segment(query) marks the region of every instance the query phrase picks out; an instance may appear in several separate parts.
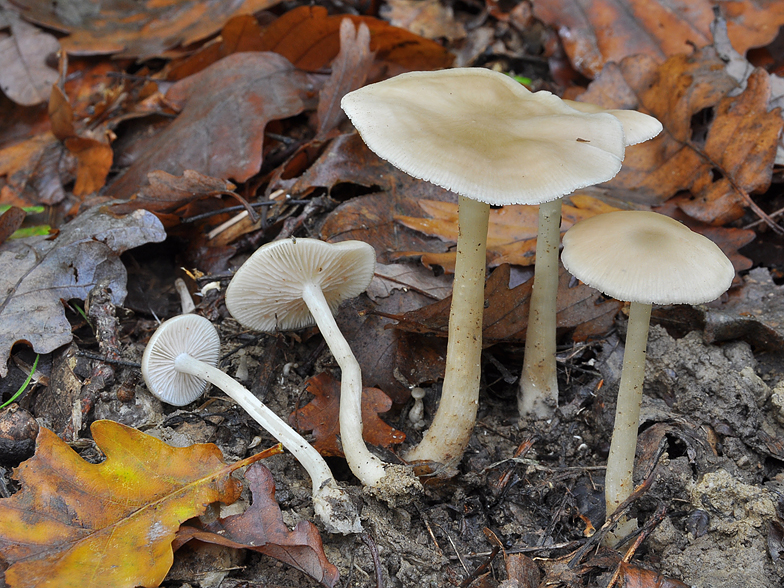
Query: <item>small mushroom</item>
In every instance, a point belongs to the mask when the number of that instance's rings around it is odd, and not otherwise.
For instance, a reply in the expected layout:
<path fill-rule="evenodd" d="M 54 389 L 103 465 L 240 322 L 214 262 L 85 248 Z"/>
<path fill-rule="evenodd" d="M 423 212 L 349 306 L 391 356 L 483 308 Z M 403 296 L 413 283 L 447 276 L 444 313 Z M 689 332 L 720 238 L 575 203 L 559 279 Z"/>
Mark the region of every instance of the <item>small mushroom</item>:
<path fill-rule="evenodd" d="M 623 366 L 610 451 L 607 466 L 605 488 L 607 515 L 611 514 L 633 492 L 632 478 L 645 368 L 645 356 L 652 303 L 663 304 L 699 304 L 714 300 L 729 288 L 735 275 L 733 265 L 717 245 L 673 219 L 657 213 L 637 211 L 620 211 L 600 215 L 578 222 L 565 233 L 563 241 L 562 263 L 573 275 L 585 283 L 616 299 L 631 302 Z"/>
<path fill-rule="evenodd" d="M 342 98 L 342 107 L 370 149 L 406 173 L 459 193 L 459 230 L 443 392 L 434 420 L 421 443 L 407 454 L 407 459 L 453 464 L 460 460 L 472 433 L 477 413 L 481 362 L 483 308 L 489 205 L 546 203 L 576 189 L 611 179 L 619 171 L 624 154 L 623 129 L 618 119 L 607 113 L 585 114 L 570 107 L 549 92 L 532 93 L 508 76 L 481 68 L 458 68 L 432 72 L 410 72 L 351 92 Z M 557 257 L 559 238 L 560 200 L 544 213 L 554 218 L 554 238 L 541 246 L 551 249 L 552 273 L 557 288 Z M 556 287 L 543 288 L 547 278 L 540 281 L 538 264 L 534 295 L 554 300 Z M 555 364 L 555 315 L 552 311 L 552 360 Z"/>
<path fill-rule="evenodd" d="M 375 255 L 373 247 L 361 241 L 346 241 L 334 244 L 307 238 L 292 238 L 269 243 L 259 248 L 239 269 L 227 288 L 226 304 L 231 315 L 246 327 L 267 332 L 300 328 L 316 324 L 342 372 L 339 415 L 341 443 L 350 469 L 365 486 L 375 489 L 385 484 L 388 466 L 368 450 L 362 435 L 363 428 L 361 407 L 362 383 L 360 367 L 348 343 L 337 326 L 333 314 L 342 301 L 358 295 L 366 289 L 374 275 Z M 386 490 L 405 492 L 404 485 Z M 402 468 L 399 474 L 405 476 L 407 471 Z"/>
<path fill-rule="evenodd" d="M 267 431 L 288 449 L 311 476 L 314 510 L 329 531 L 345 534 L 362 532 L 362 527 L 355 507 L 339 487 L 324 459 L 307 441 L 254 396 L 250 391 L 216 367 L 220 348 L 219 336 L 213 325 L 206 318 L 193 314 L 176 316 L 162 323 L 150 339 L 142 358 L 142 374 L 150 392 L 163 401 L 176 406 L 184 406 L 200 397 L 209 382 L 219 388 L 241 406 Z"/>

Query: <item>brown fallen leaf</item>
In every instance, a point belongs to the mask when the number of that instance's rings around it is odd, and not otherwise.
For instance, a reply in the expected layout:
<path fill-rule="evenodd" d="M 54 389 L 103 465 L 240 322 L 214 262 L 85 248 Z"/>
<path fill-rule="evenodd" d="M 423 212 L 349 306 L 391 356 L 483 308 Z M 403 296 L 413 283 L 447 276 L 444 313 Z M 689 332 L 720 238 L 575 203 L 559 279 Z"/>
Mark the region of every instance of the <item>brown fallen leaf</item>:
<path fill-rule="evenodd" d="M 723 224 L 737 218 L 749 203 L 748 192 L 765 190 L 770 181 L 782 120 L 778 111 L 767 112 L 769 85 L 766 72 L 760 70 L 741 96 L 731 97 L 727 94 L 736 86 L 736 81 L 725 71 L 723 62 L 712 47 L 707 47 L 689 56 L 677 55 L 658 65 L 646 56 L 627 57 L 620 65 L 608 65 L 580 99 L 609 107 L 638 108 L 655 116 L 663 123 L 665 132 L 653 140 L 627 149 L 623 168 L 616 178 L 599 187 L 606 193 L 620 199 L 659 205 L 679 191 L 690 190 L 694 199 L 680 198 L 678 203 L 687 213 L 709 224 Z M 716 115 L 706 129 L 693 128 L 693 117 L 703 111 Z"/>
<path fill-rule="evenodd" d="M 381 9 L 381 15 L 393 25 L 409 30 L 413 33 L 429 39 L 445 38 L 450 41 L 466 38 L 466 30 L 462 23 L 455 19 L 454 12 L 451 6 L 442 4 L 437 0 L 389 0 Z"/>
<path fill-rule="evenodd" d="M 322 373 L 307 380 L 304 388 L 314 395 L 314 399 L 290 415 L 289 422 L 298 430 L 302 432 L 312 431 L 314 436 L 313 446 L 324 456 L 345 456 L 338 441 L 339 429 L 340 382 L 327 373 Z M 392 400 L 379 389 L 363 387 L 362 404 L 363 438 L 372 445 L 387 448 L 403 442 L 406 434 L 395 429 L 380 419 L 379 414 L 389 411 L 392 406 Z"/>
<path fill-rule="evenodd" d="M 64 140 L 65 147 L 77 158 L 76 182 L 73 188 L 73 195 L 78 196 L 84 196 L 96 192 L 104 186 L 113 161 L 113 151 L 110 145 L 91 138 L 75 136 Z"/>
<path fill-rule="evenodd" d="M 196 200 L 212 196 L 220 195 L 225 192 L 234 190 L 236 186 L 231 182 L 201 174 L 192 170 L 185 170 L 181 176 L 173 175 L 160 170 L 149 172 L 147 179 L 147 184 L 131 197 L 130 201 L 113 204 L 110 208 L 115 214 L 126 214 L 135 210 L 142 209 L 158 213 L 172 213 L 176 210 Z"/>
<path fill-rule="evenodd" d="M 54 205 L 66 198 L 63 184 L 72 179 L 68 171 L 61 168 L 66 150 L 63 144 L 50 132 L 45 132 L 0 150 L 0 176 L 5 176 L 7 184 L 2 187 L 0 198 L 5 203 L 15 203 L 20 206 L 43 204 Z"/>
<path fill-rule="evenodd" d="M 315 94 L 319 84 L 315 78 L 297 70 L 284 58 L 275 53 L 234 53 L 202 71 L 175 84 L 166 94 L 167 100 L 182 110 L 179 116 L 167 127 L 149 141 L 138 159 L 109 187 L 114 198 L 128 199 L 146 184 L 148 173 L 159 170 L 178 176 L 188 169 L 217 178 L 230 178 L 243 182 L 259 171 L 262 161 L 262 147 L 266 125 L 269 121 L 293 116 L 315 105 Z"/>
<path fill-rule="evenodd" d="M 643 568 L 627 562 L 621 562 L 619 580 L 617 584 L 618 588 L 688 588 L 688 585 L 676 579 L 669 578 L 657 572 Z"/>
<path fill-rule="evenodd" d="M 3 65 L 0 69 L 0 87 L 5 95 L 18 104 L 29 106 L 43 103 L 48 100 L 51 88 L 59 76 L 57 69 L 49 66 L 50 61 L 55 58 L 60 48 L 57 38 L 22 20 L 15 13 L 6 10 L 3 13 L 10 22 L 10 35 L 0 33 L 0 61 Z"/>
<path fill-rule="evenodd" d="M 487 241 L 487 257 L 489 267 L 496 267 L 505 263 L 526 266 L 534 263 L 536 239 L 538 228 L 538 206 L 511 205 L 490 211 Z M 438 238 L 453 245 L 457 243 L 458 225 L 458 208 L 457 203 L 425 200 L 418 200 L 419 205 L 431 218 L 426 218 L 403 216 L 394 216 L 395 220 L 406 227 Z M 565 202 L 562 207 L 561 233 L 567 231 L 574 223 L 597 214 L 613 211 L 618 209 L 590 196 L 577 194 L 567 197 L 572 204 Z M 428 267 L 439 265 L 448 273 L 454 273 L 455 252 L 441 253 L 408 251 L 398 253 L 405 256 L 421 256 L 422 263 Z"/>
<path fill-rule="evenodd" d="M 522 342 L 525 338 L 532 279 L 510 290 L 509 285 L 510 266 L 504 265 L 495 270 L 490 276 L 485 286 L 485 309 L 483 321 L 483 343 L 487 346 L 501 342 Z M 621 302 L 606 298 L 597 291 L 579 282 L 574 285 L 572 276 L 561 265 L 557 303 L 557 328 L 574 330 L 572 338 L 579 341 L 594 336 L 601 336 L 607 333 L 613 325 L 614 318 L 621 306 Z M 399 315 L 386 315 L 397 322 L 393 328 L 413 332 L 447 337 L 449 312 L 451 304 L 451 297 L 414 311 Z"/>
<path fill-rule="evenodd" d="M 340 25 L 340 51 L 332 62 L 332 73 L 320 92 L 317 113 L 318 122 L 316 139 L 324 139 L 328 133 L 347 117 L 339 105 L 344 95 L 363 86 L 369 74 L 375 55 L 370 49 L 370 31 L 365 23 L 360 23 L 356 27 L 350 19 L 344 18 Z"/>
<path fill-rule="evenodd" d="M 178 530 L 174 545 L 175 549 L 192 539 L 239 549 L 249 549 L 272 557 L 304 572 L 325 586 L 333 588 L 339 580 L 339 571 L 327 560 L 318 531 L 310 521 L 300 521 L 292 531 L 285 524 L 279 507 L 274 497 L 275 485 L 271 472 L 262 463 L 254 463 L 244 474 L 254 501 L 244 513 L 217 520 L 200 528 L 185 525 Z"/>
<path fill-rule="evenodd" d="M 229 504 L 239 498 L 242 484 L 230 477 L 232 472 L 270 454 L 264 452 L 233 464 L 225 464 L 218 446 L 204 444 L 175 448 L 139 431 L 111 421 L 96 421 L 91 427 L 93 439 L 107 457 L 101 464 L 89 464 L 52 432 L 44 428 L 39 429 L 35 456 L 16 469 L 14 477 L 21 483 L 21 490 L 9 498 L 0 499 L 0 558 L 7 567 L 4 580 L 16 588 L 39 586 L 132 588 L 136 586 L 155 587 L 162 582 L 173 561 L 172 542 L 181 523 L 203 513 L 209 503 L 219 501 Z"/>
<path fill-rule="evenodd" d="M 75 136 L 76 132 L 74 124 L 74 116 L 73 109 L 66 94 L 56 84 L 52 86 L 48 104 L 48 113 L 51 123 L 51 131 L 58 140 L 63 141 L 68 138 Z"/>
<path fill-rule="evenodd" d="M 0 244 L 4 243 L 16 230 L 20 228 L 26 216 L 25 210 L 15 206 L 12 206 L 0 216 Z"/>
<path fill-rule="evenodd" d="M 162 2 L 152 0 L 130 3 L 119 0 L 89 0 L 71 5 L 69 10 L 60 9 L 54 0 L 15 0 L 14 4 L 20 8 L 25 18 L 69 35 L 61 40 L 63 49 L 73 55 L 99 55 L 114 54 L 119 57 L 150 58 L 179 45 L 187 45 L 205 38 L 220 30 L 224 23 L 234 15 L 249 14 L 266 9 L 278 4 L 281 0 L 242 0 L 238 2 L 226 2 L 222 0 L 173 0 Z"/>
<path fill-rule="evenodd" d="M 351 19 L 357 27 L 362 22 L 368 26 L 371 34 L 370 50 L 374 52 L 379 60 L 390 62 L 408 70 L 429 70 L 447 67 L 454 61 L 451 54 L 437 43 L 372 17 L 345 15 L 330 16 L 323 6 L 301 6 L 285 13 L 265 30 L 261 50 L 278 52 L 300 69 L 315 72 L 328 65 L 338 53 L 340 47 L 339 34 L 340 23 L 345 18 Z"/>
<path fill-rule="evenodd" d="M 555 0 L 534 3 L 534 14 L 558 31 L 570 60 L 579 71 L 590 78 L 596 77 L 607 62 L 618 62 L 630 55 L 645 55 L 659 62 L 674 55 L 691 53 L 695 47 L 701 48 L 712 43 L 710 25 L 714 18 L 714 3 L 709 0 L 691 0 L 687 3 L 675 4 L 661 0 L 643 0 L 633 2 L 629 0 Z M 724 11 L 733 45 L 744 55 L 749 48 L 764 46 L 774 39 L 784 21 L 784 5 L 774 0 L 746 0 L 732 3 L 732 7 Z"/>
<path fill-rule="evenodd" d="M 26 341 L 38 353 L 48 353 L 73 339 L 71 326 L 66 317 L 61 300 L 84 299 L 97 283 L 103 282 L 111 288 L 113 304 L 121 304 L 126 296 L 126 270 L 119 256 L 126 250 L 151 242 L 162 242 L 167 236 L 161 224 L 152 213 L 142 210 L 123 217 L 117 217 L 95 206 L 61 227 L 58 236 L 53 239 L 44 236 L 30 237 L 6 242 L 0 246 L 0 378 L 7 374 L 7 359 L 13 345 L 19 341 Z"/>

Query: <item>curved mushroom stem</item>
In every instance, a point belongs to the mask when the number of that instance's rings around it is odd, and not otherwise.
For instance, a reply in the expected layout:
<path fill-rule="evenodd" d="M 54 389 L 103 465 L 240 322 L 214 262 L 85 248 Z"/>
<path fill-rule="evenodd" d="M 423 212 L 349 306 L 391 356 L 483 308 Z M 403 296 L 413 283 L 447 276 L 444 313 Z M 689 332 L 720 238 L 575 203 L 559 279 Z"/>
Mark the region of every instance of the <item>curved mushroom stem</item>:
<path fill-rule="evenodd" d="M 614 427 L 608 459 L 605 484 L 606 511 L 608 516 L 613 513 L 620 504 L 630 496 L 633 491 L 633 471 L 645 368 L 646 349 L 652 304 L 631 302 L 622 373 L 618 396 Z"/>
<path fill-rule="evenodd" d="M 524 364 L 518 389 L 518 408 L 521 417 L 532 416 L 538 419 L 552 418 L 558 403 L 558 386 L 556 366 L 556 300 L 559 278 L 558 255 L 560 239 L 561 198 L 539 205 L 539 214 L 534 281 L 530 302 L 525 349 Z"/>
<path fill-rule="evenodd" d="M 181 353 L 175 360 L 174 367 L 178 372 L 186 373 L 211 383 L 220 389 L 247 411 L 249 415 L 282 444 L 301 463 L 311 477 L 314 509 L 329 531 L 346 534 L 362 532 L 362 528 L 356 511 L 338 486 L 326 462 L 316 449 L 250 392 L 235 380 L 220 370 L 185 353 Z"/>
<path fill-rule="evenodd" d="M 340 331 L 321 289 L 314 285 L 308 285 L 303 290 L 302 297 L 315 320 L 333 356 L 341 368 L 341 394 L 339 415 L 341 442 L 346 459 L 351 470 L 364 486 L 377 487 L 386 474 L 383 462 L 368 450 L 362 435 L 363 427 L 361 406 L 362 396 L 362 383 L 360 367 L 348 343 Z"/>
<path fill-rule="evenodd" d="M 459 201 L 459 231 L 449 326 L 445 376 L 440 403 L 431 426 L 418 446 L 407 453 L 406 459 L 410 461 L 430 461 L 451 465 L 460 460 L 473 432 L 477 413 L 481 370 L 482 328 L 486 259 L 486 247 L 490 205 L 460 196 Z"/>

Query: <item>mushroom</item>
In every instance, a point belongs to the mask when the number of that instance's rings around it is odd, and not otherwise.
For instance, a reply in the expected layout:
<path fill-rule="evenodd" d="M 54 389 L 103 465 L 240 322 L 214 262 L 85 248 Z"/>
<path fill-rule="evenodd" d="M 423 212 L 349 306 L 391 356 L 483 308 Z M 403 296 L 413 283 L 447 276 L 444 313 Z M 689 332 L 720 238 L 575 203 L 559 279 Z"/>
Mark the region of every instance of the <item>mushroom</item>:
<path fill-rule="evenodd" d="M 369 451 L 362 437 L 363 428 L 361 407 L 362 385 L 360 366 L 335 321 L 333 314 L 342 301 L 358 295 L 366 289 L 373 277 L 375 265 L 375 253 L 373 247 L 361 241 L 346 241 L 334 244 L 307 238 L 291 239 L 272 242 L 262 246 L 240 267 L 227 288 L 226 305 L 232 316 L 246 327 L 267 332 L 300 328 L 316 324 L 342 372 L 339 416 L 341 443 L 350 469 L 365 486 L 375 489 L 386 485 L 387 468 L 395 467 L 398 475 L 410 478 L 409 483 L 416 483 L 406 468 L 387 465 Z M 393 494 L 405 491 L 405 484 L 395 487 L 384 488 Z"/>
<path fill-rule="evenodd" d="M 359 89 L 344 96 L 341 105 L 369 148 L 382 158 L 411 175 L 459 193 L 459 229 L 445 374 L 440 403 L 432 424 L 420 444 L 407 454 L 407 459 L 453 464 L 460 460 L 473 430 L 478 404 L 482 340 L 482 323 L 489 205 L 542 204 L 579 188 L 608 180 L 619 171 L 624 153 L 622 124 L 609 113 L 584 114 L 564 104 L 561 99 L 547 92 L 533 93 L 504 74 L 480 68 L 459 68 L 433 72 L 411 72 Z M 554 219 L 555 232 L 538 245 L 537 258 L 556 260 L 551 269 L 552 279 L 540 277 L 541 265 L 538 261 L 534 295 L 554 300 L 557 281 L 558 222 L 561 202 L 541 206 L 539 215 Z M 552 357 L 554 366 L 555 314 L 552 302 Z M 539 251 L 544 248 L 550 249 L 550 258 Z M 529 325 L 529 334 L 537 330 Z"/>
<path fill-rule="evenodd" d="M 162 323 L 154 333 L 144 351 L 141 370 L 149 391 L 164 402 L 177 406 L 183 406 L 199 398 L 209 382 L 219 388 L 241 406 L 267 431 L 287 448 L 307 471 L 311 478 L 314 510 L 329 531 L 345 534 L 362 532 L 362 527 L 355 507 L 339 487 L 324 459 L 307 441 L 260 401 L 247 389 L 216 367 L 220 348 L 220 341 L 216 328 L 205 318 L 194 314 L 178 315 Z"/>
<path fill-rule="evenodd" d="M 637 211 L 618 211 L 592 217 L 578 222 L 565 233 L 563 241 L 562 263 L 573 275 L 585 283 L 616 299 L 631 302 L 623 366 L 605 482 L 606 509 L 608 516 L 633 492 L 633 470 L 645 368 L 645 356 L 652 303 L 663 304 L 700 304 L 716 299 L 730 287 L 735 274 L 733 265 L 717 245 L 673 219 L 657 213 Z"/>
<path fill-rule="evenodd" d="M 518 387 L 518 410 L 522 417 L 530 416 L 540 419 L 550 418 L 558 405 L 558 388 L 556 364 L 556 297 L 558 285 L 558 253 L 560 238 L 561 202 L 559 198 L 540 205 L 535 267 L 535 279 L 530 301 L 523 367 Z M 562 100 L 566 105 L 584 113 L 609 113 L 622 123 L 625 147 L 632 146 L 655 137 L 662 131 L 662 124 L 654 117 L 632 110 L 605 110 L 593 104 L 568 100 Z"/>

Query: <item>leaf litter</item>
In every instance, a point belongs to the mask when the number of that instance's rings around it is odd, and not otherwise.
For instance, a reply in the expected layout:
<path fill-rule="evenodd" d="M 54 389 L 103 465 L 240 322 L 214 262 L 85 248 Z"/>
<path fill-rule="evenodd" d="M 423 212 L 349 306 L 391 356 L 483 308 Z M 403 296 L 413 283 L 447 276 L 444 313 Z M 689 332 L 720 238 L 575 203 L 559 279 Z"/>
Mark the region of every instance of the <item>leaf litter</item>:
<path fill-rule="evenodd" d="M 48 204 L 56 236 L 31 241 L 78 266 L 79 272 L 108 271 L 114 305 L 123 303 L 126 264 L 155 292 L 140 295 L 166 297 L 180 265 L 196 296 L 197 311 L 221 324 L 226 354 L 222 368 L 248 375 L 247 386 L 282 416 L 317 409 L 325 422 L 336 422 L 334 402 L 303 404 L 307 377 L 339 376 L 314 330 L 259 339 L 229 319 L 221 302 L 228 275 L 259 244 L 289 235 L 368 241 L 380 260 L 372 292 L 343 306 L 337 318 L 361 364 L 365 386 L 379 388 L 392 402 L 391 410 L 366 419 L 379 451 L 403 434 L 414 444 L 422 433 L 407 419 L 412 388 L 423 386 L 425 419 L 434 412 L 442 376 L 456 197 L 401 173 L 370 153 L 335 106 L 352 88 L 411 69 L 439 69 L 455 63 L 488 67 L 515 74 L 527 84 L 609 107 L 639 108 L 663 120 L 666 132 L 656 142 L 628 148 L 623 172 L 610 183 L 574 194 L 563 224 L 613 208 L 656 209 L 707 235 L 724 249 L 739 272 L 735 290 L 706 308 L 659 308 L 655 316 L 672 334 L 653 328 L 646 390 L 638 478 L 649 477 L 634 514 L 648 523 L 637 545 L 584 557 L 577 550 L 602 523 L 601 482 L 620 348 L 625 323 L 623 307 L 562 274 L 559 292 L 561 409 L 552 423 L 519 423 L 511 407 L 521 359 L 530 284 L 524 266 L 533 260 L 533 210 L 494 210 L 486 294 L 484 376 L 478 430 L 460 467 L 429 480 L 425 497 L 391 510 L 351 486 L 369 532 L 363 547 L 341 538 L 298 531 L 311 515 L 307 479 L 288 456 L 269 460 L 272 479 L 255 467 L 247 472 L 256 512 L 189 526 L 219 542 L 258 546 L 272 533 L 285 568 L 251 558 L 245 571 L 221 572 L 225 588 L 264 577 L 281 585 L 308 583 L 301 572 L 326 585 L 335 585 L 338 567 L 355 585 L 377 585 L 373 574 L 403 586 L 460 584 L 495 587 L 503 577 L 522 585 L 682 585 L 672 574 L 694 586 L 774 585 L 782 577 L 780 520 L 762 486 L 781 492 L 782 402 L 779 310 L 780 268 L 760 253 L 778 230 L 781 125 L 779 77 L 784 57 L 772 41 L 781 22 L 776 4 L 746 1 L 733 4 L 723 37 L 708 1 L 668 12 L 651 0 L 633 5 L 597 0 L 583 13 L 573 3 L 479 2 L 474 13 L 459 4 L 389 2 L 355 9 L 246 3 L 238 10 L 206 1 L 177 0 L 166 14 L 107 5 L 114 16 L 102 23 L 82 4 L 67 22 L 45 2 L 24 1 L 26 18 L 64 32 L 66 82 L 51 93 L 49 118 L 8 109 L 10 135 L 0 134 L 0 195 L 10 205 Z M 225 454 L 241 459 L 263 434 L 216 392 L 199 405 L 165 413 L 137 383 L 138 369 L 117 365 L 114 383 L 100 391 L 95 413 L 160 432 L 184 445 L 214 439 Z M 46 324 L 9 336 L 7 355 L 14 342 L 71 346 L 54 360 L 43 354 L 36 389 L 21 400 L 23 408 L 46 420 L 55 388 L 64 399 L 55 419 L 59 429 L 82 448 L 74 403 L 83 402 L 102 361 L 79 356 L 87 349 L 104 350 L 104 343 L 81 318 L 65 322 L 60 299 L 85 298 L 91 289 L 74 286 L 47 300 Z M 115 350 L 133 365 L 155 321 L 143 302 L 132 316 L 119 306 Z M 130 223 L 116 248 L 84 260 L 62 240 L 80 219 L 91 222 L 84 233 L 98 237 L 105 216 L 115 228 Z M 259 213 L 227 230 L 217 228 L 238 213 L 227 208 L 245 200 Z M 83 52 L 140 57 L 140 62 L 77 59 Z M 43 282 L 57 283 L 57 270 L 35 267 Z M 151 213 L 157 215 L 169 237 L 165 245 L 139 245 L 165 237 Z M 333 426 L 313 436 L 338 445 Z M 740 526 L 725 525 L 728 513 L 739 514 Z"/>

